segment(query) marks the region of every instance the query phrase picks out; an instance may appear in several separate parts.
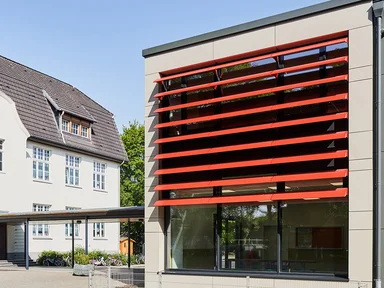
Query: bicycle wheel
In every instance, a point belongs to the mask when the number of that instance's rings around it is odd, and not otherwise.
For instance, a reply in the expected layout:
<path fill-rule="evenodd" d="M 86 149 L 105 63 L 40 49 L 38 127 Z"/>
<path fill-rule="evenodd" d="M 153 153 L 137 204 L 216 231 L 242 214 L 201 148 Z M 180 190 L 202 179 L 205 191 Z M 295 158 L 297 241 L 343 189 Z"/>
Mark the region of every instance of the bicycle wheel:
<path fill-rule="evenodd" d="M 43 266 L 50 266 L 50 263 L 48 259 L 44 259 L 43 262 Z"/>

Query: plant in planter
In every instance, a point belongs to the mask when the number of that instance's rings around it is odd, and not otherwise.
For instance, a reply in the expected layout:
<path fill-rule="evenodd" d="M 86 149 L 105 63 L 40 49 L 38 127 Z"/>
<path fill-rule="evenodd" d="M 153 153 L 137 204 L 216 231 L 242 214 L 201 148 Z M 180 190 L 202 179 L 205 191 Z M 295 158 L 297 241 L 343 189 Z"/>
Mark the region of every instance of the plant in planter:
<path fill-rule="evenodd" d="M 76 254 L 75 257 L 75 262 L 73 270 L 73 275 L 82 276 L 88 276 L 90 271 L 92 271 L 94 270 L 94 266 L 90 264 L 89 263 L 90 259 L 88 255 L 82 254 Z"/>

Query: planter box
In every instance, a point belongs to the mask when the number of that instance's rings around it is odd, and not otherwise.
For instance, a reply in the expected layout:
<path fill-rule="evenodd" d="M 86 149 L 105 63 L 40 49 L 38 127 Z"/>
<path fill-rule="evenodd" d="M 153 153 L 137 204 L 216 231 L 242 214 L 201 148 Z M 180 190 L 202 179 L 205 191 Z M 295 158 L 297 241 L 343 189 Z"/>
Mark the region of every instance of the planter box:
<path fill-rule="evenodd" d="M 90 271 L 94 271 L 95 270 L 94 265 L 90 264 L 86 265 L 75 264 L 73 270 L 73 275 L 80 276 L 88 276 Z"/>

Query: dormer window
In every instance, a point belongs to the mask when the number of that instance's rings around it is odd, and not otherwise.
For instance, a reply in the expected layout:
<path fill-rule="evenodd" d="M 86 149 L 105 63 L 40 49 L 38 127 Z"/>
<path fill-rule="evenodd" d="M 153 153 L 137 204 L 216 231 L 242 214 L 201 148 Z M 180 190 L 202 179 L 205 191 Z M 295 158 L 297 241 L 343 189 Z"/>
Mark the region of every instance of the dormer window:
<path fill-rule="evenodd" d="M 69 132 L 69 121 L 64 119 L 62 121 L 62 130 L 68 132 Z"/>
<path fill-rule="evenodd" d="M 71 133 L 77 135 L 79 134 L 79 124 L 73 123 L 72 124 L 72 128 Z"/>
<path fill-rule="evenodd" d="M 64 116 L 63 114 L 62 125 L 62 131 L 77 135 L 82 137 L 89 138 L 90 136 L 90 123 L 87 121 L 81 120 L 75 117 L 70 116 L 66 114 Z"/>
<path fill-rule="evenodd" d="M 81 136 L 83 137 L 87 137 L 88 139 L 88 129 L 89 131 L 88 127 L 82 126 L 81 129 Z"/>

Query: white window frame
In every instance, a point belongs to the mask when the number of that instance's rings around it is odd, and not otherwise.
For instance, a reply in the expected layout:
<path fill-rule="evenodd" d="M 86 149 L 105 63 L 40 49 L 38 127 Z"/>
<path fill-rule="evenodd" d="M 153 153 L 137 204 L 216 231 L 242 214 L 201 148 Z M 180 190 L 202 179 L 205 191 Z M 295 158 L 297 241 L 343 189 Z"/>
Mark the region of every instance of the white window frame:
<path fill-rule="evenodd" d="M 32 227 L 32 235 L 35 237 L 49 237 L 49 225 L 47 224 L 33 224 Z M 35 204 L 37 203 L 33 204 L 33 209 L 32 211 L 36 212 L 40 212 L 49 211 L 51 206 L 52 205 L 42 204 Z M 41 230 L 41 235 L 39 235 L 39 230 Z"/>
<path fill-rule="evenodd" d="M 76 186 L 76 187 L 80 186 L 80 166 L 81 158 L 77 156 L 66 154 L 66 158 L 65 177 L 65 184 L 71 186 Z M 76 175 L 77 172 L 77 177 Z"/>
<path fill-rule="evenodd" d="M 71 129 L 71 133 L 77 135 L 79 135 L 80 125 L 80 124 L 72 122 Z M 74 130 L 76 130 L 76 134 L 75 132 Z"/>
<path fill-rule="evenodd" d="M 93 167 L 93 188 L 96 190 L 100 190 L 105 191 L 106 189 L 106 176 L 107 164 L 95 161 L 94 160 Z"/>
<path fill-rule="evenodd" d="M 62 131 L 69 132 L 70 124 L 71 122 L 65 119 L 62 119 Z"/>
<path fill-rule="evenodd" d="M 72 224 L 65 224 L 65 237 L 72 237 Z M 75 234 L 74 237 L 79 238 L 80 236 L 80 224 L 75 223 L 74 226 L 74 230 Z M 67 206 L 65 210 L 70 211 L 74 210 L 78 210 L 81 208 L 69 207 Z"/>
<path fill-rule="evenodd" d="M 89 129 L 89 128 L 85 126 L 81 125 L 81 136 L 85 138 L 90 138 L 88 137 Z"/>
<path fill-rule="evenodd" d="M 34 146 L 33 149 L 32 155 L 33 161 L 33 179 L 41 181 L 49 182 L 50 180 L 50 164 L 51 152 L 50 150 L 39 147 Z"/>
<path fill-rule="evenodd" d="M 4 149 L 3 144 L 4 146 L 4 140 L 0 139 L 0 172 L 4 172 Z"/>
<path fill-rule="evenodd" d="M 96 222 L 98 223 L 93 223 L 93 238 L 106 238 L 105 229 L 105 223 L 101 222 Z"/>

